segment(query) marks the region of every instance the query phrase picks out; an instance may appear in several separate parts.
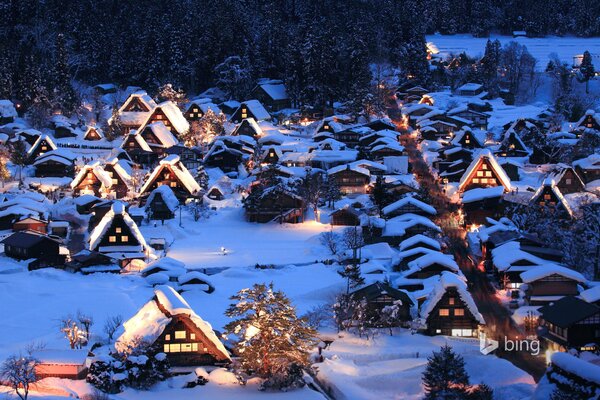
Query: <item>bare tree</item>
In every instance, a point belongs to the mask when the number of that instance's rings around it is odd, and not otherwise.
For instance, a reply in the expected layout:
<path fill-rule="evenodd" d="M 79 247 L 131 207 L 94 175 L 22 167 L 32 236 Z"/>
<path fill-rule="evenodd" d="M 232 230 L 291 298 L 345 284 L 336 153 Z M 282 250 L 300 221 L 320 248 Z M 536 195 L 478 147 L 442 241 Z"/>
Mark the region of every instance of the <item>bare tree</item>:
<path fill-rule="evenodd" d="M 123 321 L 123 317 L 120 315 L 114 315 L 116 316 L 109 317 L 106 321 L 104 325 L 103 331 L 107 336 L 109 343 L 113 341 L 114 337 L 115 334 L 118 328 L 122 325 Z"/>
<path fill-rule="evenodd" d="M 90 316 L 85 314 L 80 311 L 78 311 L 77 315 L 77 319 L 79 323 L 79 324 L 83 330 L 85 338 L 85 343 L 89 342 L 90 336 L 90 331 L 91 327 L 93 324 L 93 318 Z"/>
<path fill-rule="evenodd" d="M 70 316 L 66 316 L 61 319 L 59 326 L 60 330 L 68 341 L 71 349 L 79 349 L 83 347 L 83 345 L 87 344 L 87 339 L 85 334 L 85 330 L 79 325 L 77 320 Z"/>
<path fill-rule="evenodd" d="M 330 231 L 321 233 L 319 239 L 321 244 L 328 249 L 331 254 L 335 256 L 339 253 L 340 249 L 340 241 L 341 239 L 339 234 L 332 231 L 331 229 Z"/>
<path fill-rule="evenodd" d="M 27 355 L 13 355 L 4 361 L 0 369 L 0 374 L 2 381 L 13 389 L 20 399 L 27 400 L 29 393 L 31 384 L 37 380 L 36 369 L 38 362 L 29 352 Z"/>

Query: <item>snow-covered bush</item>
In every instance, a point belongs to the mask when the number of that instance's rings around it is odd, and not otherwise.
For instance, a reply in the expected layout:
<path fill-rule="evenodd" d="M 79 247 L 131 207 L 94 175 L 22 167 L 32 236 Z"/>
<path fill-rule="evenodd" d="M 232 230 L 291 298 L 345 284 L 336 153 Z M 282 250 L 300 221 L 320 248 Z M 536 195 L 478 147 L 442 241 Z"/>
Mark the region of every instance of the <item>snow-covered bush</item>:
<path fill-rule="evenodd" d="M 282 366 L 281 370 L 277 372 L 263 382 L 260 386 L 259 390 L 281 390 L 286 391 L 290 389 L 300 388 L 306 385 L 306 383 L 303 378 L 304 374 L 303 368 L 299 365 L 295 363 L 286 366 Z"/>

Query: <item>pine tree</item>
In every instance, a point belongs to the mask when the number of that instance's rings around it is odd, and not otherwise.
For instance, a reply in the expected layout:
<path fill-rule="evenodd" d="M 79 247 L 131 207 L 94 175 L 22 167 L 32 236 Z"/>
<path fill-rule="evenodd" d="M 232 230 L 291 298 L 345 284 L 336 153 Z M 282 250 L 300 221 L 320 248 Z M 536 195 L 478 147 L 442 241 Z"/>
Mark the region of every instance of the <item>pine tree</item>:
<path fill-rule="evenodd" d="M 18 140 L 11 143 L 10 152 L 10 160 L 13 164 L 17 166 L 19 171 L 19 186 L 21 186 L 23 182 L 22 181 L 22 170 L 24 166 L 29 162 L 24 141 Z"/>
<path fill-rule="evenodd" d="M 204 195 L 208 189 L 209 179 L 208 175 L 204 167 L 204 165 L 201 165 L 197 168 L 195 180 L 199 184 L 200 188 L 199 197 L 200 195 L 200 197 Z"/>
<path fill-rule="evenodd" d="M 582 77 L 582 79 L 586 84 L 586 94 L 590 93 L 589 92 L 589 80 L 595 76 L 595 69 L 589 51 L 584 51 L 583 56 L 579 71 Z"/>
<path fill-rule="evenodd" d="M 425 399 L 430 400 L 448 400 L 452 399 L 459 400 L 466 398 L 466 393 L 469 383 L 469 378 L 466 372 L 463 358 L 455 353 L 449 345 L 444 345 L 438 352 L 434 351 L 432 355 L 428 358 L 428 364 L 423 374 L 422 379 L 426 394 Z"/>
<path fill-rule="evenodd" d="M 370 197 L 372 201 L 377 207 L 380 214 L 381 214 L 382 210 L 387 204 L 390 196 L 385 184 L 383 176 L 377 176 L 375 183 L 371 192 Z"/>
<path fill-rule="evenodd" d="M 295 365 L 301 368 L 309 366 L 309 351 L 315 343 L 316 331 L 309 327 L 305 319 L 297 317 L 295 309 L 283 292 L 274 290 L 272 283 L 268 285 L 262 284 L 256 284 L 251 288 L 243 289 L 230 298 L 235 302 L 230 305 L 225 314 L 236 319 L 225 326 L 225 330 L 228 335 L 234 335 L 239 339 L 235 346 L 235 352 L 239 355 L 241 369 L 247 373 L 254 374 L 267 379 L 288 374 L 290 365 Z"/>
<path fill-rule="evenodd" d="M 53 102 L 65 113 L 69 115 L 74 111 L 78 105 L 79 101 L 71 83 L 71 75 L 69 71 L 68 56 L 64 34 L 58 33 L 56 41 L 54 77 Z"/>
<path fill-rule="evenodd" d="M 499 88 L 498 85 L 498 69 L 500 61 L 501 49 L 500 43 L 497 39 L 494 41 L 488 40 L 486 44 L 484 56 L 480 61 L 481 69 L 481 75 L 484 86 L 489 93 L 495 97 L 498 93 Z"/>
<path fill-rule="evenodd" d="M 329 209 L 333 207 L 336 201 L 342 198 L 342 193 L 339 186 L 336 181 L 332 178 L 328 178 L 324 183 L 325 188 L 324 189 L 324 200 L 327 201 Z"/>

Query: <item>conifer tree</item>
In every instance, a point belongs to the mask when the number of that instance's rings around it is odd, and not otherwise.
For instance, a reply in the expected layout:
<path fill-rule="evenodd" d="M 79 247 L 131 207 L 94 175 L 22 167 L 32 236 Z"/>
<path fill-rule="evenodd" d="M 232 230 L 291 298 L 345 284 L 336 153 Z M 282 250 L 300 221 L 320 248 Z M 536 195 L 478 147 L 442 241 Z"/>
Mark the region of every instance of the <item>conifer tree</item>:
<path fill-rule="evenodd" d="M 283 292 L 275 290 L 272 284 L 256 284 L 251 288 L 242 289 L 235 295 L 230 298 L 235 302 L 230 305 L 225 314 L 234 320 L 226 325 L 225 330 L 228 335 L 235 335 L 238 339 L 235 348 L 235 353 L 239 355 L 241 369 L 247 373 L 254 374 L 263 378 L 272 379 L 290 374 L 290 365 L 304 368 L 309 365 L 309 351 L 315 343 L 316 331 L 309 327 L 306 320 L 297 316 L 295 309 Z"/>
<path fill-rule="evenodd" d="M 595 69 L 589 51 L 584 51 L 583 56 L 579 71 L 582 77 L 582 79 L 586 84 L 586 93 L 589 93 L 589 80 L 595 76 Z"/>
<path fill-rule="evenodd" d="M 466 394 L 469 383 L 469 378 L 465 369 L 465 364 L 463 358 L 455 353 L 449 345 L 444 345 L 438 352 L 434 351 L 432 355 L 428 358 L 428 364 L 423 374 L 422 379 L 426 394 L 425 400 L 460 400 L 466 398 Z"/>
<path fill-rule="evenodd" d="M 71 75 L 69 71 L 68 56 L 66 45 L 66 40 L 64 34 L 59 33 L 56 40 L 55 59 L 54 77 L 53 100 L 60 109 L 68 115 L 74 111 L 78 105 L 78 99 L 71 83 Z"/>

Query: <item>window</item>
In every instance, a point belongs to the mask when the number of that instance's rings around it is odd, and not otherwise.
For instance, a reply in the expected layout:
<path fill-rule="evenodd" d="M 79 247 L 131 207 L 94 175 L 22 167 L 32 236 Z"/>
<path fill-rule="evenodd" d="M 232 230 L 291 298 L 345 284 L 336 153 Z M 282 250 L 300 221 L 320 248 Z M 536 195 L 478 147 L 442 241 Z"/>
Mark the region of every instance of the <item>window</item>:
<path fill-rule="evenodd" d="M 170 345 L 168 344 L 164 344 L 164 352 L 168 353 L 170 349 Z"/>
<path fill-rule="evenodd" d="M 482 164 L 482 168 L 483 170 L 487 170 L 488 169 L 487 164 Z"/>
<path fill-rule="evenodd" d="M 118 180 L 116 179 L 112 179 L 112 183 L 113 185 L 117 185 L 118 184 Z"/>
<path fill-rule="evenodd" d="M 488 180 L 489 179 L 483 178 L 479 181 L 483 184 L 487 184 Z"/>
<path fill-rule="evenodd" d="M 456 304 L 455 303 L 455 298 L 453 297 L 451 297 L 447 300 L 449 300 L 449 304 L 452 305 Z"/>
<path fill-rule="evenodd" d="M 122 237 L 121 235 L 121 241 L 124 242 L 128 242 L 128 238 L 129 239 L 127 235 L 123 235 Z"/>
<path fill-rule="evenodd" d="M 441 334 L 442 333 L 441 329 L 436 329 L 435 333 L 436 331 L 436 334 Z"/>
<path fill-rule="evenodd" d="M 120 233 L 122 232 L 122 228 L 120 227 L 116 227 L 115 230 L 116 233 Z"/>
<path fill-rule="evenodd" d="M 176 352 L 181 352 L 181 345 L 179 344 L 170 344 L 169 347 L 169 352 L 175 353 Z"/>
<path fill-rule="evenodd" d="M 166 334 L 165 336 L 165 340 L 167 340 L 167 341 L 171 340 L 171 336 L 170 334 Z"/>
<path fill-rule="evenodd" d="M 551 195 L 549 194 L 544 194 L 544 200 L 551 200 Z"/>
<path fill-rule="evenodd" d="M 470 140 L 469 139 L 465 139 L 465 144 L 470 144 Z"/>
<path fill-rule="evenodd" d="M 484 176 L 484 171 L 477 171 L 477 176 L 480 177 Z"/>
<path fill-rule="evenodd" d="M 190 338 L 191 340 L 195 340 L 196 338 L 196 334 L 194 333 L 190 333 Z"/>
<path fill-rule="evenodd" d="M 177 187 L 177 182 L 170 182 L 170 187 L 174 188 Z"/>
<path fill-rule="evenodd" d="M 115 243 L 116 241 L 116 236 L 109 236 L 109 242 L 111 243 Z"/>
<path fill-rule="evenodd" d="M 454 315 L 457 316 L 464 316 L 464 309 L 460 308 L 456 308 L 455 310 L 454 308 Z"/>
<path fill-rule="evenodd" d="M 492 172 L 490 171 L 486 171 L 485 174 L 486 177 L 490 177 L 492 176 Z"/>
<path fill-rule="evenodd" d="M 47 146 L 43 145 L 45 146 L 41 146 L 41 150 L 44 151 L 48 150 L 47 149 Z"/>
<path fill-rule="evenodd" d="M 472 182 L 475 183 L 479 183 L 479 179 L 478 178 L 474 178 Z"/>
<path fill-rule="evenodd" d="M 572 184 L 572 179 L 568 178 L 566 180 L 566 184 L 568 185 Z"/>
<path fill-rule="evenodd" d="M 186 337 L 186 331 L 175 331 L 175 339 L 185 339 Z"/>
<path fill-rule="evenodd" d="M 449 309 L 439 309 L 439 316 L 449 316 Z"/>
<path fill-rule="evenodd" d="M 188 352 L 192 351 L 192 344 L 190 343 L 185 343 L 181 344 L 181 351 L 184 352 Z"/>

